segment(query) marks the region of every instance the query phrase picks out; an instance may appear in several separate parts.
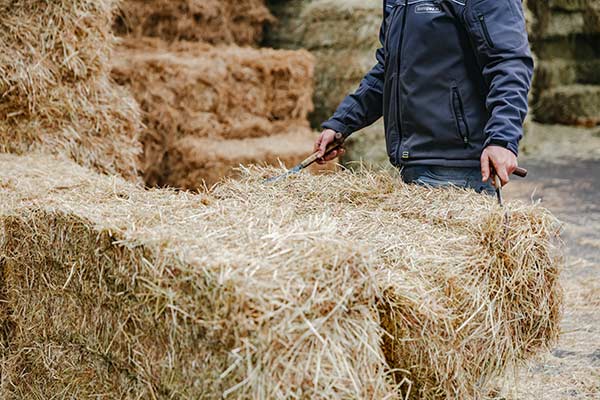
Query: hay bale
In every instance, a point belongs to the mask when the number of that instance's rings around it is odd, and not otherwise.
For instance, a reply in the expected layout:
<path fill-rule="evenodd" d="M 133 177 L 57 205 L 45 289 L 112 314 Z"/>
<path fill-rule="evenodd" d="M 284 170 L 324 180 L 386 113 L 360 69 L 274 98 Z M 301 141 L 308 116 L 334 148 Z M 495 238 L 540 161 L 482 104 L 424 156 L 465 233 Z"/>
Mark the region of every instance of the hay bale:
<path fill-rule="evenodd" d="M 527 6 L 532 12 L 535 18 L 535 24 L 532 30 L 533 36 L 535 40 L 545 40 L 560 37 L 567 37 L 580 34 L 600 34 L 600 4 L 595 0 L 560 0 L 556 1 L 538 0 L 528 0 Z"/>
<path fill-rule="evenodd" d="M 141 124 L 138 106 L 128 93 L 112 84 L 109 78 L 108 61 L 113 40 L 110 25 L 112 18 L 113 1 L 78 0 L 74 1 L 6 1 L 0 2 L 0 11 L 3 17 L 0 23 L 0 42 L 3 47 L 0 55 L 0 152 L 23 153 L 40 149 L 67 157 L 104 173 L 119 174 L 134 180 L 138 178 L 136 167 L 140 147 L 137 137 Z"/>
<path fill-rule="evenodd" d="M 144 146 L 144 154 L 142 165 L 146 182 L 153 185 L 162 182 L 169 151 L 177 140 L 186 137 L 220 139 L 241 139 L 271 135 L 284 131 L 290 126 L 306 126 L 307 114 L 312 108 L 313 57 L 305 51 L 279 51 L 267 49 L 262 50 L 235 47 L 215 47 L 200 43 L 181 43 L 171 44 L 156 39 L 128 40 L 122 43 L 115 57 L 112 76 L 131 91 L 143 109 L 146 128 L 141 139 Z"/>
<path fill-rule="evenodd" d="M 68 85 L 59 85 L 50 89 L 29 108 L 25 104 L 31 100 L 8 93 L 0 102 L 0 152 L 22 154 L 32 151 L 41 150 L 69 158 L 80 164 L 108 174 L 118 174 L 133 180 L 138 179 L 137 166 L 140 150 L 138 135 L 141 125 L 141 118 L 138 106 L 127 91 L 117 86 L 106 78 L 95 80 L 89 80 Z"/>
<path fill-rule="evenodd" d="M 121 3 L 120 12 L 115 22 L 115 29 L 118 34 L 136 37 L 156 37 L 171 41 L 178 40 L 204 41 L 212 44 L 233 43 L 240 45 L 254 45 L 260 42 L 265 24 L 274 22 L 274 18 L 270 13 L 263 0 L 174 0 L 126 0 Z"/>
<path fill-rule="evenodd" d="M 553 59 L 551 60 L 544 60 L 537 63 L 534 84 L 535 91 L 541 91 L 564 85 L 581 84 L 585 84 L 600 85 L 600 59 L 582 60 Z"/>
<path fill-rule="evenodd" d="M 75 343 L 60 344 L 66 339 L 54 337 L 45 339 L 43 344 L 36 341 L 19 343 L 23 351 L 14 353 L 2 360 L 2 366 L 3 376 L 10 380 L 0 390 L 3 400 L 16 400 L 32 398 L 45 399 L 50 399 L 61 393 L 68 393 L 71 398 L 92 398 L 109 394 L 110 398 L 128 399 L 139 398 L 139 393 L 144 393 L 144 389 L 129 377 L 126 370 L 121 370 L 102 354 L 89 352 L 83 345 Z"/>
<path fill-rule="evenodd" d="M 60 84 L 97 76 L 105 71 L 113 38 L 110 28 L 114 1 L 110 0 L 41 1 L 13 0 L 1 0 L 0 5 L 0 79 L 0 94 L 8 93 L 28 100 L 32 105 L 48 91 Z"/>
<path fill-rule="evenodd" d="M 560 259 L 556 246 L 557 222 L 540 206 L 511 203 L 501 210 L 493 199 L 458 189 L 435 190 L 405 185 L 387 174 L 341 172 L 317 178 L 306 173 L 275 185 L 262 185 L 263 178 L 277 170 L 251 170 L 239 181 L 231 181 L 202 196 L 161 190 L 145 191 L 120 179 L 100 176 L 70 164 L 37 157 L 0 156 L 0 232 L 4 231 L 3 305 L 8 308 L 11 334 L 3 359 L 25 355 L 33 343 L 32 357 L 20 357 L 8 374 L 3 373 L 2 397 L 43 395 L 97 395 L 96 381 L 108 367 L 118 370 L 117 378 L 101 387 L 104 396 L 134 398 L 371 398 L 444 398 L 481 399 L 490 391 L 489 382 L 552 344 L 557 337 L 561 292 L 558 282 Z M 70 371 L 78 353 L 91 373 L 78 375 L 70 387 L 56 371 Z M 34 356 L 55 342 L 57 355 Z M 388 368 L 394 368 L 397 387 L 388 379 Z M 506 226 L 505 211 L 511 216 Z"/>
<path fill-rule="evenodd" d="M 547 7 L 552 10 L 577 11 L 585 11 L 587 7 L 590 3 L 590 0 L 546 0 Z M 533 2 L 538 0 L 528 0 Z"/>
<path fill-rule="evenodd" d="M 193 190 L 216 183 L 226 177 L 239 176 L 239 165 L 247 165 L 256 164 L 277 166 L 282 164 L 290 168 L 305 159 L 312 150 L 316 135 L 309 128 L 303 127 L 290 128 L 287 132 L 266 137 L 234 140 L 225 140 L 200 138 L 189 136 L 183 138 L 175 143 L 169 155 L 164 181 L 160 182 L 160 186 L 167 186 Z"/>
<path fill-rule="evenodd" d="M 554 88 L 543 92 L 539 98 L 534 111 L 538 121 L 546 123 L 558 123 L 592 127 L 600 124 L 600 85 L 567 85 Z"/>
<path fill-rule="evenodd" d="M 269 29 L 266 35 L 266 42 L 274 47 L 297 49 L 305 48 L 315 55 L 317 59 L 315 74 L 316 84 L 314 97 L 315 111 L 310 118 L 313 126 L 318 127 L 324 121 L 329 118 L 346 95 L 354 91 L 366 73 L 376 64 L 375 51 L 380 45 L 378 39 L 382 16 L 382 2 L 377 0 L 357 0 L 347 1 L 331 0 L 297 1 L 276 0 L 269 2 L 273 12 L 280 22 Z"/>
<path fill-rule="evenodd" d="M 345 147 L 347 151 L 342 161 L 345 166 L 352 169 L 361 168 L 365 167 L 378 170 L 381 169 L 392 169 L 394 168 L 390 162 L 387 152 L 383 119 L 381 119 L 371 126 L 355 133 L 346 142 Z"/>

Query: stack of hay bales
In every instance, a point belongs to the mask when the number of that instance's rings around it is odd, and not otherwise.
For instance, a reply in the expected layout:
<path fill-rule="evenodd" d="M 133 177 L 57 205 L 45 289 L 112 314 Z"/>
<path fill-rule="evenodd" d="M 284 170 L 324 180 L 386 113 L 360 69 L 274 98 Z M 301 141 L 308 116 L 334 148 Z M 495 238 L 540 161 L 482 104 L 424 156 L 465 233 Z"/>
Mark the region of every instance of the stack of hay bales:
<path fill-rule="evenodd" d="M 600 45 L 600 2 L 596 0 L 529 0 L 528 5 L 535 19 L 531 29 L 531 37 L 534 49 L 538 57 L 538 63 L 534 85 L 534 106 L 535 118 L 542 122 L 592 126 L 600 124 Z"/>
<path fill-rule="evenodd" d="M 113 64 L 113 77 L 132 91 L 144 111 L 146 129 L 142 137 L 144 152 L 141 168 L 148 185 L 196 189 L 235 173 L 234 168 L 247 163 L 296 164 L 312 150 L 314 134 L 308 126 L 307 115 L 313 108 L 312 98 L 313 58 L 307 51 L 279 51 L 238 46 L 258 43 L 264 24 L 273 19 L 263 2 L 253 0 L 240 3 L 232 1 L 170 1 L 146 1 L 130 0 L 123 3 L 123 13 L 136 29 L 131 30 L 123 41 Z M 149 38 L 142 35 L 157 36 L 161 38 Z"/>
<path fill-rule="evenodd" d="M 370 398 L 443 398 L 482 399 L 490 392 L 492 381 L 551 345 L 557 337 L 561 294 L 557 279 L 561 261 L 555 245 L 558 226 L 553 218 L 539 206 L 512 204 L 501 210 L 493 199 L 457 189 L 436 191 L 402 184 L 387 174 L 341 172 L 318 177 L 305 174 L 274 185 L 261 185 L 265 176 L 279 172 L 273 169 L 248 171 L 241 181 L 230 181 L 203 195 L 159 190 L 146 191 L 123 180 L 101 176 L 68 163 L 44 158 L 0 155 L 0 263 L 2 267 L 2 323 L 4 327 L 1 398 L 107 397 L 112 398 Z"/>
<path fill-rule="evenodd" d="M 108 61 L 114 38 L 110 29 L 114 4 L 113 0 L 35 1 L 19 0 L 15 1 L 1 0 L 0 5 L 0 142 L 0 152 L 24 153 L 36 149 L 57 153 L 105 173 L 120 174 L 132 179 L 137 178 L 136 165 L 140 148 L 137 138 L 141 124 L 137 103 L 123 90 L 111 82 Z"/>
<path fill-rule="evenodd" d="M 375 51 L 379 46 L 379 33 L 382 17 L 382 2 L 378 0 L 354 0 L 350 1 L 328 0 L 303 0 L 299 1 L 279 0 L 271 0 L 270 6 L 279 21 L 268 30 L 266 42 L 277 48 L 305 48 L 317 57 L 316 76 L 316 85 L 314 97 L 315 111 L 311 116 L 311 121 L 316 127 L 329 118 L 346 95 L 354 91 L 365 74 L 376 64 Z"/>
<path fill-rule="evenodd" d="M 265 24 L 274 22 L 274 18 L 262 0 L 240 0 L 234 1 L 212 0 L 127 0 L 122 3 L 119 14 L 115 23 L 115 31 L 120 34 L 136 37 L 156 37 L 171 41 L 178 40 L 203 41 L 215 44 L 223 43 L 225 44 L 236 43 L 240 45 L 254 45 L 261 40 Z"/>
<path fill-rule="evenodd" d="M 214 47 L 204 43 L 185 42 L 169 44 L 157 39 L 127 40 L 121 47 L 114 62 L 113 77 L 132 90 L 145 112 L 147 129 L 143 138 L 145 153 L 142 169 L 148 185 L 166 185 L 191 189 L 200 187 L 203 180 L 212 183 L 231 172 L 231 168 L 243 163 L 277 162 L 277 157 L 289 164 L 297 162 L 312 149 L 312 133 L 308 127 L 307 114 L 312 108 L 311 93 L 313 69 L 312 57 L 306 51 L 285 51 L 263 50 L 233 46 Z"/>
<path fill-rule="evenodd" d="M 292 49 L 305 48 L 315 55 L 317 62 L 315 72 L 315 92 L 314 96 L 315 110 L 310 117 L 313 127 L 318 128 L 322 122 L 329 119 L 345 96 L 355 91 L 363 77 L 376 63 L 375 53 L 379 45 L 379 32 L 382 20 L 382 2 L 378 0 L 353 0 L 349 1 L 331 0 L 269 0 L 269 6 L 279 22 L 268 28 L 266 42 L 274 47 L 288 48 Z M 344 161 L 362 161 L 377 167 L 388 167 L 389 163 L 385 148 L 384 126 L 382 119 L 353 136 L 346 145 L 348 151 Z"/>
<path fill-rule="evenodd" d="M 161 190 L 146 191 L 117 178 L 103 177 L 69 163 L 43 158 L 0 155 L 0 263 L 2 267 L 2 398 L 224 398 L 430 399 L 437 398 L 482 399 L 490 393 L 490 382 L 550 346 L 557 337 L 561 294 L 557 278 L 561 261 L 555 245 L 558 225 L 546 211 L 534 205 L 510 204 L 503 210 L 490 198 L 457 189 L 435 190 L 401 184 L 388 174 L 341 172 L 320 177 L 301 175 L 274 185 L 261 185 L 263 178 L 280 170 L 248 170 L 241 181 L 229 181 L 205 196 Z"/>

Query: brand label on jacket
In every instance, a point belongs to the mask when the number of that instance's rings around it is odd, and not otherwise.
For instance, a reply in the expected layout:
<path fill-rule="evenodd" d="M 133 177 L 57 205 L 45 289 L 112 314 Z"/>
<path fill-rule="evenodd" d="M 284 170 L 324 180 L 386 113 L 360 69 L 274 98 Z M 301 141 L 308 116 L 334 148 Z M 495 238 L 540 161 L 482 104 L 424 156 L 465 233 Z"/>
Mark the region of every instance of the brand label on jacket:
<path fill-rule="evenodd" d="M 425 3 L 427 4 L 421 4 L 417 5 L 415 9 L 415 13 L 420 14 L 433 14 L 442 13 L 442 11 L 441 7 L 437 4 L 429 3 Z"/>

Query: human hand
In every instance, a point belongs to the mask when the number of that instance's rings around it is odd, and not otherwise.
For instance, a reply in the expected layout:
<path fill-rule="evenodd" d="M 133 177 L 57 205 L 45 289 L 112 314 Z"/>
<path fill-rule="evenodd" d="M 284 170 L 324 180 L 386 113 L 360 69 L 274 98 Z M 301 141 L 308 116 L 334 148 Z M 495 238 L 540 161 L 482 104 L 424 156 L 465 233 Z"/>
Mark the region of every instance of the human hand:
<path fill-rule="evenodd" d="M 317 163 L 322 165 L 336 158 L 345 154 L 345 149 L 341 147 L 326 154 L 327 147 L 336 140 L 337 133 L 333 130 L 329 129 L 325 129 L 319 136 L 315 142 L 314 149 L 315 152 L 318 152 L 319 158 Z"/>
<path fill-rule="evenodd" d="M 500 179 L 502 186 L 506 185 L 510 180 L 510 176 L 518 167 L 518 163 L 517 156 L 511 151 L 503 147 L 491 145 L 484 150 L 481 157 L 481 164 L 482 180 L 486 182 L 491 178 L 492 168 Z"/>

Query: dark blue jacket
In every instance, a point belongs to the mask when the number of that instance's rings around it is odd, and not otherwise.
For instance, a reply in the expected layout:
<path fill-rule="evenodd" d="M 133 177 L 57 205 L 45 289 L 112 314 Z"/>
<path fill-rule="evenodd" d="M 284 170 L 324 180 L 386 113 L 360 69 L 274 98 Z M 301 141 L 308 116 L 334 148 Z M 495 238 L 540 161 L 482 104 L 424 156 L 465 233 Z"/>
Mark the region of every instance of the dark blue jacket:
<path fill-rule="evenodd" d="M 528 94 L 533 73 L 533 64 L 521 0 L 385 0 L 384 5 L 384 20 L 380 34 L 381 47 L 376 53 L 378 64 L 366 75 L 356 92 L 343 101 L 332 118 L 323 124 L 323 128 L 329 128 L 348 136 L 384 116 L 388 154 L 393 165 L 479 166 L 481 153 L 485 147 L 491 144 L 503 146 L 518 154 L 518 147 L 522 134 L 522 127 L 528 108 Z"/>

